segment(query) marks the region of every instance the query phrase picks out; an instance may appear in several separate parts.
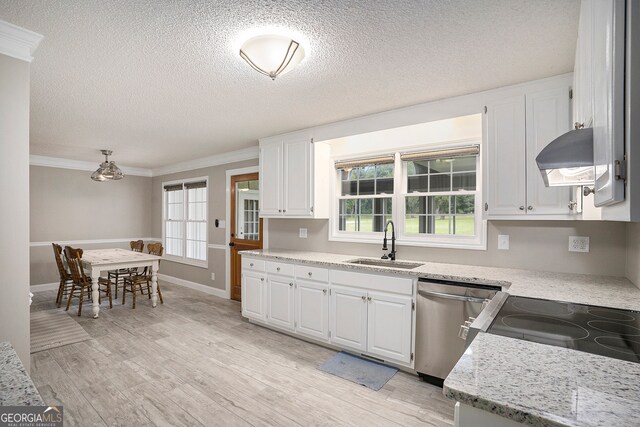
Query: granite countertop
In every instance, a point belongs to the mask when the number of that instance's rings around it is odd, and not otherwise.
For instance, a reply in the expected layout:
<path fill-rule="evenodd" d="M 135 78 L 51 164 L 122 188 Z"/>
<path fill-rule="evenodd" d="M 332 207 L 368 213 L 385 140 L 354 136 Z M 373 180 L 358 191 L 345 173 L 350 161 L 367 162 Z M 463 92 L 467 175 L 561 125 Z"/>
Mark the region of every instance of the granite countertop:
<path fill-rule="evenodd" d="M 44 406 L 45 403 L 37 390 L 12 346 L 7 342 L 0 342 L 0 406 Z"/>
<path fill-rule="evenodd" d="M 389 273 L 407 276 L 417 276 L 448 280 L 463 280 L 468 282 L 490 284 L 500 286 L 511 295 L 554 300 L 634 310 L 640 310 L 640 289 L 632 284 L 628 279 L 620 277 L 544 272 L 529 270 L 477 266 L 469 265 L 402 260 L 399 262 L 423 262 L 422 266 L 409 270 L 390 267 L 359 265 L 345 262 L 364 256 L 272 249 L 261 250 L 243 251 L 242 254 L 270 259 L 301 263 L 317 264 L 335 268 L 355 270 L 365 272 Z"/>
<path fill-rule="evenodd" d="M 538 426 L 640 426 L 640 364 L 577 351 L 569 349 L 530 342 L 491 334 L 479 333 L 445 381 L 443 390 L 446 396 L 465 404 L 500 415 L 518 422 Z"/>

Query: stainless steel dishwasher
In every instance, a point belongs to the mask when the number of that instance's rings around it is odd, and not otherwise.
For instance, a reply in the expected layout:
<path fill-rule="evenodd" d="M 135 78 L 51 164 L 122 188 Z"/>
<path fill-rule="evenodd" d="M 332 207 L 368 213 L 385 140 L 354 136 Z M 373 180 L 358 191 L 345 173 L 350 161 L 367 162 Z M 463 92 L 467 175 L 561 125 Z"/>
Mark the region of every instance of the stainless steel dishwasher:
<path fill-rule="evenodd" d="M 415 369 L 424 380 L 442 387 L 443 381 L 455 365 L 465 350 L 465 338 L 458 336 L 466 322 L 471 322 L 479 315 L 483 308 L 501 288 L 497 286 L 424 278 L 419 278 L 418 284 L 416 313 L 417 323 L 416 328 Z"/>

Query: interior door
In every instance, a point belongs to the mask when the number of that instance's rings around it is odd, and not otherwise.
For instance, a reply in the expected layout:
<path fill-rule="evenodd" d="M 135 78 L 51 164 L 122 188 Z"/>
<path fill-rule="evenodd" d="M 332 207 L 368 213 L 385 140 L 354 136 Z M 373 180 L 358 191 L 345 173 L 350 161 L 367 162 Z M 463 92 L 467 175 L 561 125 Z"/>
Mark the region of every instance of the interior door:
<path fill-rule="evenodd" d="M 230 272 L 231 290 L 230 295 L 231 299 L 240 301 L 242 296 L 241 261 L 239 251 L 261 249 L 263 244 L 262 221 L 259 217 L 259 173 L 231 176 L 230 201 L 231 205 L 230 242 Z"/>

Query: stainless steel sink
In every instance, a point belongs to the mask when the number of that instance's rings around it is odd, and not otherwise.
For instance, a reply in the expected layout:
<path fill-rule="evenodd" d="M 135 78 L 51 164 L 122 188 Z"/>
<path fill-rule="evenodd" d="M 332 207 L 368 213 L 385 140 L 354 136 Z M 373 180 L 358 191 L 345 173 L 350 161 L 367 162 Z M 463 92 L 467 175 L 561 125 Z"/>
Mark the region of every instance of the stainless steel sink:
<path fill-rule="evenodd" d="M 413 269 L 421 266 L 424 264 L 420 263 L 402 262 L 396 261 L 377 259 L 361 258 L 345 261 L 346 263 L 362 265 L 375 266 L 394 268 L 405 269 Z"/>

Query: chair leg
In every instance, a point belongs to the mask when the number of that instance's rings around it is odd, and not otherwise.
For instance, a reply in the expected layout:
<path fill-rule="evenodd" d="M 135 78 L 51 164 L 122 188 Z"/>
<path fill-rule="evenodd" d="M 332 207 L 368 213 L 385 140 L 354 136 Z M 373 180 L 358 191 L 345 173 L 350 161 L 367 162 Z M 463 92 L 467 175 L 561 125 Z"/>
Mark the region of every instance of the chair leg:
<path fill-rule="evenodd" d="M 68 300 L 65 311 L 68 311 L 70 306 L 70 305 L 73 295 L 75 288 L 75 284 L 72 284 L 72 287 L 68 297 Z"/>
<path fill-rule="evenodd" d="M 109 302 L 110 308 L 113 308 L 112 299 L 111 284 L 109 281 L 107 284 L 107 293 L 109 298 Z"/>
<path fill-rule="evenodd" d="M 136 293 L 135 283 L 132 283 L 131 288 L 132 293 L 133 297 L 133 304 L 132 308 L 135 309 L 136 303 Z"/>
<path fill-rule="evenodd" d="M 80 292 L 79 308 L 78 312 L 78 316 L 81 316 L 82 305 L 83 301 L 84 293 L 84 286 L 82 286 Z"/>
<path fill-rule="evenodd" d="M 62 300 L 62 296 L 64 288 L 65 281 L 64 280 L 60 280 L 60 282 L 57 294 L 56 301 L 57 307 L 60 307 Z"/>
<path fill-rule="evenodd" d="M 146 283 L 148 295 L 148 298 L 151 299 L 151 290 L 150 283 L 148 280 Z"/>
<path fill-rule="evenodd" d="M 161 304 L 163 304 L 163 299 L 161 291 L 159 284 L 157 284 L 157 290 L 158 294 Z"/>

